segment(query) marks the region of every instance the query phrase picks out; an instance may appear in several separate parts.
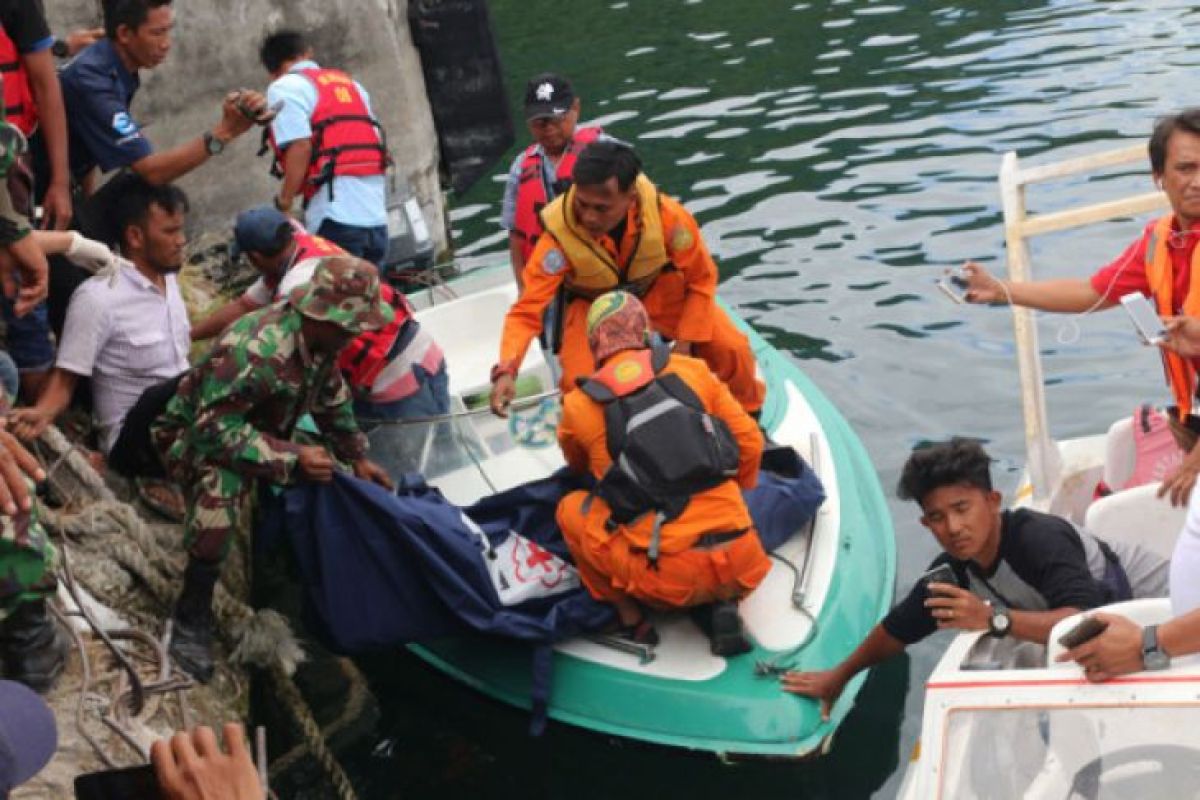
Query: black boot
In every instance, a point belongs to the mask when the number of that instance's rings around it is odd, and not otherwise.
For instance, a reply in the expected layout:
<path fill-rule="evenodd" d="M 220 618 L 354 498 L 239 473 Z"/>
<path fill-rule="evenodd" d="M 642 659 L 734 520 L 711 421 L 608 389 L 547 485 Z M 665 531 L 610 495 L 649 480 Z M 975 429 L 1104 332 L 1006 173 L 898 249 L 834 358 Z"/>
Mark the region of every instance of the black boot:
<path fill-rule="evenodd" d="M 35 691 L 44 694 L 51 689 L 64 668 L 70 644 L 67 636 L 48 611 L 45 599 L 21 603 L 0 625 L 0 652 L 3 656 L 4 673 L 7 678 L 23 683 Z"/>
<path fill-rule="evenodd" d="M 184 585 L 173 615 L 173 629 L 169 652 L 180 668 L 202 683 L 207 683 L 211 678 L 214 670 L 213 647 L 213 634 L 214 618 L 212 610 L 213 591 L 220 572 L 220 564 L 190 558 L 184 574 Z"/>
<path fill-rule="evenodd" d="M 732 601 L 721 601 L 712 604 L 710 637 L 711 651 L 714 655 L 727 657 L 749 652 L 752 646 L 744 631 L 736 603 Z"/>

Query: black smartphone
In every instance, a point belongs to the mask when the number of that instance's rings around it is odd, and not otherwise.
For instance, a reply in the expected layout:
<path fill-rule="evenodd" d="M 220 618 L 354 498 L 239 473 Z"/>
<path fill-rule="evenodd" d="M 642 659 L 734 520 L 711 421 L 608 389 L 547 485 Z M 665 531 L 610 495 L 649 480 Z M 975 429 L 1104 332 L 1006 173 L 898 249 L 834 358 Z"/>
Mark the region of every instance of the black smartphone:
<path fill-rule="evenodd" d="M 952 566 L 948 563 L 942 563 L 925 572 L 920 578 L 920 582 L 929 593 L 929 583 L 942 583 L 958 586 L 957 576 Z"/>
<path fill-rule="evenodd" d="M 1108 623 L 1093 616 L 1087 616 L 1060 637 L 1058 641 L 1061 646 L 1069 650 L 1079 646 L 1096 637 L 1108 627 Z"/>
<path fill-rule="evenodd" d="M 76 800 L 165 800 L 165 795 L 161 792 L 153 766 L 148 764 L 140 766 L 120 769 L 100 771 L 80 775 L 75 778 L 74 786 Z"/>

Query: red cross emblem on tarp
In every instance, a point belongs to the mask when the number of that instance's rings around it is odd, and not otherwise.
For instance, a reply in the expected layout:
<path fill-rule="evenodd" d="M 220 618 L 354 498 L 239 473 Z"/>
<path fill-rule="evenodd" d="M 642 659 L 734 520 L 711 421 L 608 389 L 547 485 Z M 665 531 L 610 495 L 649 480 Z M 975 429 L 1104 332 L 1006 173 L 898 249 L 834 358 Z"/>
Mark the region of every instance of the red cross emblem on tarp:
<path fill-rule="evenodd" d="M 566 564 L 552 553 L 523 537 L 519 537 L 517 545 L 511 549 L 515 579 L 523 584 L 538 580 L 546 589 L 552 589 L 562 582 L 566 571 Z"/>

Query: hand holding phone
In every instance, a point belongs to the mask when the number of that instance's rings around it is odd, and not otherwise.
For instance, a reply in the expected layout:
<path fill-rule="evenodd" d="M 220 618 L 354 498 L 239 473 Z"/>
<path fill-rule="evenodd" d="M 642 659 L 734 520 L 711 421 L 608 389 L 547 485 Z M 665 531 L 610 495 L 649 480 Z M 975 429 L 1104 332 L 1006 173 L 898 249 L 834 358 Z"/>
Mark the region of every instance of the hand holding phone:
<path fill-rule="evenodd" d="M 920 582 L 925 588 L 926 593 L 929 593 L 929 585 L 932 583 L 940 583 L 958 586 L 957 576 L 952 566 L 948 563 L 942 563 L 925 572 L 920 578 Z"/>
<path fill-rule="evenodd" d="M 966 292 L 970 284 L 960 268 L 954 270 L 946 270 L 943 275 L 937 282 L 938 289 L 956 304 L 966 303 Z"/>
<path fill-rule="evenodd" d="M 1058 641 L 1061 646 L 1068 650 L 1076 648 L 1099 635 L 1108 628 L 1108 623 L 1093 616 L 1085 616 L 1082 620 L 1061 636 Z"/>
<path fill-rule="evenodd" d="M 1128 314 L 1143 343 L 1147 345 L 1156 345 L 1164 341 L 1168 333 L 1164 323 L 1146 296 L 1139 292 L 1132 292 L 1121 296 L 1120 301 L 1123 307 Z"/>
<path fill-rule="evenodd" d="M 153 766 L 147 764 L 141 766 L 107 770 L 78 775 L 74 781 L 75 800 L 126 800 L 131 797 L 140 800 L 165 800 L 166 796 L 161 791 Z"/>

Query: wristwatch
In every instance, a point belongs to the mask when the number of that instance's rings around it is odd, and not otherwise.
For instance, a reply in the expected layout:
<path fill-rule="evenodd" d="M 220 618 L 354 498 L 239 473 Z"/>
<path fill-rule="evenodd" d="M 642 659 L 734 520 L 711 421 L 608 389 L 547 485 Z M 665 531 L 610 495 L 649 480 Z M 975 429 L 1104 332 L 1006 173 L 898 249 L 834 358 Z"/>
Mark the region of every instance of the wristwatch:
<path fill-rule="evenodd" d="M 210 131 L 204 131 L 203 138 L 206 151 L 210 156 L 216 156 L 221 154 L 225 148 L 225 143 L 218 138 Z"/>
<path fill-rule="evenodd" d="M 56 57 L 62 59 L 68 58 L 70 54 L 68 43 L 64 39 L 55 38 L 50 48 L 51 54 Z"/>
<path fill-rule="evenodd" d="M 1162 670 L 1170 667 L 1170 657 L 1160 648 L 1157 637 L 1157 625 L 1150 625 L 1143 628 L 1142 645 L 1143 667 L 1147 670 Z"/>
<path fill-rule="evenodd" d="M 1011 618 L 1007 609 L 1001 606 L 996 606 L 988 622 L 988 631 L 989 635 L 997 638 L 1003 638 L 1009 634 L 1011 627 Z"/>

